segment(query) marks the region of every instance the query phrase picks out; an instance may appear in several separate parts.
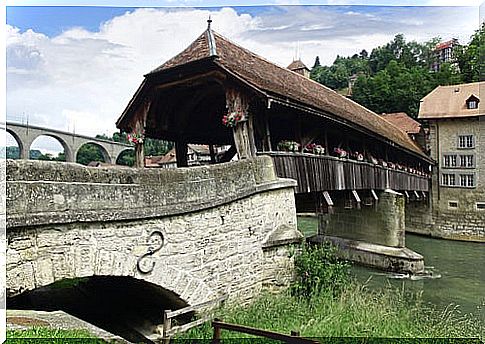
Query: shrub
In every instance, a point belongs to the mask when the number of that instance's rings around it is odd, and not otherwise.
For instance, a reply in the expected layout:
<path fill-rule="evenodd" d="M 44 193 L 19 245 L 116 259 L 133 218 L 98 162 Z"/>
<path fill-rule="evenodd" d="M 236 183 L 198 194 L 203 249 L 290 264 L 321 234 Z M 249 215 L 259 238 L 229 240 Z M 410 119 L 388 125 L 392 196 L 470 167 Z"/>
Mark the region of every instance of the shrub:
<path fill-rule="evenodd" d="M 291 287 L 291 291 L 293 295 L 309 298 L 313 295 L 323 292 L 329 292 L 333 296 L 338 296 L 350 283 L 350 264 L 347 262 L 338 258 L 336 254 L 336 247 L 329 242 L 325 242 L 317 245 L 310 245 L 306 244 L 302 246 L 301 253 L 295 257 L 295 266 L 296 278 Z"/>

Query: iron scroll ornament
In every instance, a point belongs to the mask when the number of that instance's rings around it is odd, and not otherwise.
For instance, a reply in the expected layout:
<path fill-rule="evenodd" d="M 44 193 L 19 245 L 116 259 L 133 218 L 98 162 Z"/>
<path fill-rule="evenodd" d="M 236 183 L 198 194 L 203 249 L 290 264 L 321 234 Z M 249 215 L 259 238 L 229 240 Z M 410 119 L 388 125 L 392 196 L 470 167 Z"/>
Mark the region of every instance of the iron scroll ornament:
<path fill-rule="evenodd" d="M 153 255 L 157 252 L 163 247 L 164 243 L 164 236 L 162 232 L 158 231 L 154 231 L 149 235 L 149 240 L 156 236 L 160 237 L 160 241 L 158 246 L 154 248 L 151 245 L 148 249 L 148 252 L 138 258 L 137 263 L 137 269 L 140 273 L 145 274 L 147 274 L 153 271 L 155 264 L 153 260 L 151 266 L 147 269 L 143 269 L 142 264 L 141 264 L 143 259 L 148 258 L 148 257 Z"/>

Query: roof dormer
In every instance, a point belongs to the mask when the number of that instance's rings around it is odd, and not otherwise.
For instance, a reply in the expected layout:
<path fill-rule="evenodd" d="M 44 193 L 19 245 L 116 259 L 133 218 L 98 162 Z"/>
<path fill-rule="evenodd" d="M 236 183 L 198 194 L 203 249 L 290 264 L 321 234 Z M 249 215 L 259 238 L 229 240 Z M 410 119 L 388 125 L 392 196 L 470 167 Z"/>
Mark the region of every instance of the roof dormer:
<path fill-rule="evenodd" d="M 466 108 L 469 109 L 478 109 L 479 98 L 472 94 L 466 101 Z"/>

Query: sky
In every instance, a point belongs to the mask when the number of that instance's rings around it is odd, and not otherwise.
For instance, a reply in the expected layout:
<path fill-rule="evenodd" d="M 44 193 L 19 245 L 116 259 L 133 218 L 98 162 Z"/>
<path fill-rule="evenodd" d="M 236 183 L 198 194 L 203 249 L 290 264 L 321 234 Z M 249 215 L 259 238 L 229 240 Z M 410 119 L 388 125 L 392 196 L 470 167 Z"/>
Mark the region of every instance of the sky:
<path fill-rule="evenodd" d="M 346 56 L 387 43 L 398 33 L 403 33 L 408 40 L 425 41 L 437 36 L 444 39 L 457 38 L 465 44 L 479 25 L 478 2 L 465 0 L 460 3 L 470 6 L 457 6 L 453 1 L 410 1 L 392 2 L 381 0 L 373 2 L 377 6 L 361 6 L 358 1 L 332 0 L 325 6 L 278 5 L 283 1 L 272 0 L 273 5 L 261 6 L 228 6 L 235 2 L 216 0 L 203 2 L 212 7 L 200 7 L 203 1 L 148 0 L 135 3 L 152 7 L 133 8 L 134 1 L 124 0 L 115 2 L 126 7 L 109 7 L 114 1 L 98 0 L 94 6 L 11 6 L 7 8 L 6 44 L 7 76 L 7 120 L 32 124 L 89 135 L 104 134 L 110 135 L 116 131 L 115 123 L 142 80 L 144 75 L 181 51 L 205 30 L 210 14 L 214 30 L 231 40 L 281 66 L 286 66 L 294 59 L 298 45 L 299 56 L 310 68 L 318 54 L 322 64 L 331 64 L 337 55 Z M 53 153 L 62 149 L 48 140 L 38 140 L 34 148 Z M 35 0 L 36 4 L 63 5 L 59 0 Z M 29 5 L 35 2 L 28 0 L 16 0 L 15 5 Z M 69 4 L 87 5 L 95 3 L 82 0 Z M 419 4 L 451 6 L 410 6 Z M 7 146 L 14 140 L 7 136 Z M 255 0 L 244 4 L 258 4 Z M 286 5 L 300 1 L 286 1 Z M 14 2 L 7 0 L 7 7 Z"/>

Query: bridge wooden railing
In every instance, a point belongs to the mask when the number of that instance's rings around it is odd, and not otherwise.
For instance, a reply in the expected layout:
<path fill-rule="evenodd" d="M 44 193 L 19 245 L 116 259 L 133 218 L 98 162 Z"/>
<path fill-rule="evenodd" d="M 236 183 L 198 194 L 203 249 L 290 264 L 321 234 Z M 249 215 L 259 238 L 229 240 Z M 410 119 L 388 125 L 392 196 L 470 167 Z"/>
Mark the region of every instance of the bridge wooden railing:
<path fill-rule="evenodd" d="M 429 176 L 417 174 L 376 165 L 367 162 L 333 157 L 300 153 L 278 152 L 266 152 L 261 154 L 271 155 L 278 177 L 295 179 L 298 184 L 296 189 L 296 193 L 303 193 L 319 191 L 346 190 L 367 190 L 371 189 L 378 190 L 390 189 L 402 191 L 428 191 L 430 179 Z"/>

